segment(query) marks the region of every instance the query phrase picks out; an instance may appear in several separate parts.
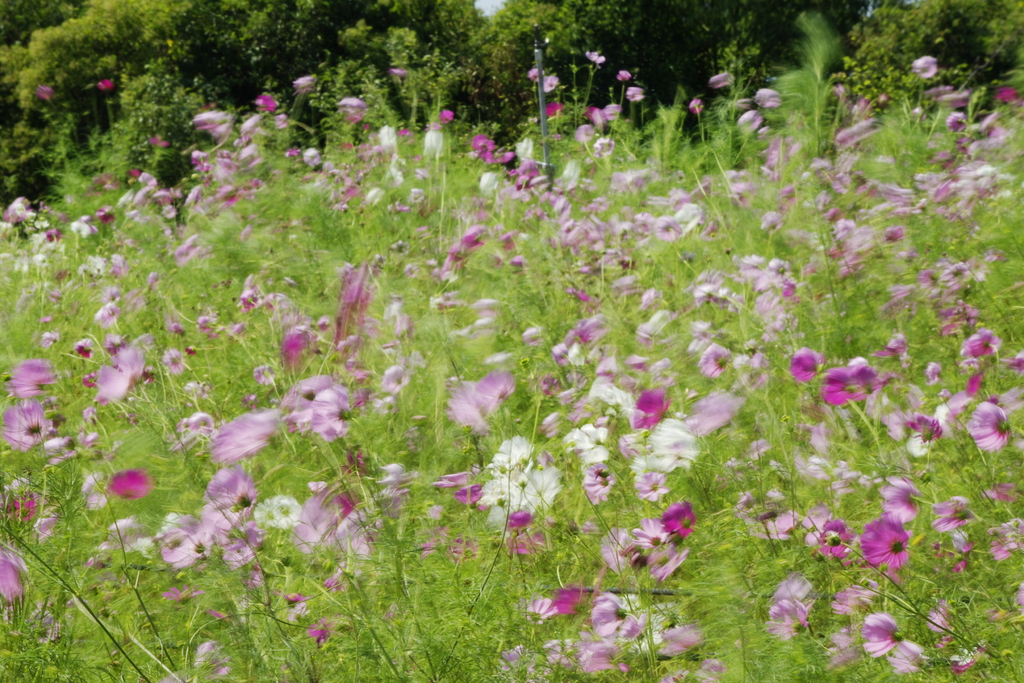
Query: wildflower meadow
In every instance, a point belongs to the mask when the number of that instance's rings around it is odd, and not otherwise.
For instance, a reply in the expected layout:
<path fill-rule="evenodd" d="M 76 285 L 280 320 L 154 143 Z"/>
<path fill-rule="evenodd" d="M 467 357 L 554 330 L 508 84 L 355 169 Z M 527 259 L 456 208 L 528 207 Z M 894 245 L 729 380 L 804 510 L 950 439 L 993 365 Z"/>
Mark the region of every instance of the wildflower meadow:
<path fill-rule="evenodd" d="M 1024 678 L 1024 519 L 1021 412 L 1024 401 L 1024 99 L 1012 88 L 970 90 L 944 81 L 931 56 L 904 65 L 917 94 L 886 106 L 860 99 L 832 79 L 812 36 L 801 64 L 765 84 L 723 72 L 675 106 L 653 106 L 631 68 L 589 51 L 573 73 L 531 74 L 546 93 L 552 168 L 544 167 L 538 128 L 506 146 L 439 104 L 415 127 L 352 91 L 320 122 L 299 117 L 318 79 L 297 72 L 291 99 L 262 95 L 247 109 L 193 112 L 205 143 L 185 151 L 192 173 L 169 187 L 145 167 L 123 174 L 68 169 L 48 201 L 8 201 L 0 225 L 0 365 L 4 387 L 0 474 L 0 677 L 5 681 L 255 682 L 404 681 L 1012 681 Z M 618 73 L 608 96 L 587 86 L 598 71 Z"/>

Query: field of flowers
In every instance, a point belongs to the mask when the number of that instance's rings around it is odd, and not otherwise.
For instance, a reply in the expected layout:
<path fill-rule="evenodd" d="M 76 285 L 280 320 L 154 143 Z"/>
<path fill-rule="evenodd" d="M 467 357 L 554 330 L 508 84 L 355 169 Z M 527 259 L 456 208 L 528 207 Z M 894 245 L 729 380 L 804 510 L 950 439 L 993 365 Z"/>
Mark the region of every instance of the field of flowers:
<path fill-rule="evenodd" d="M 879 112 L 806 67 L 759 91 L 717 75 L 702 101 L 645 111 L 643 90 L 623 78 L 621 105 L 585 108 L 551 83 L 554 181 L 545 175 L 537 136 L 504 150 L 439 109 L 427 131 L 373 124 L 373 110 L 355 95 L 338 103 L 343 119 L 320 148 L 297 149 L 284 105 L 261 97 L 256 113 L 205 111 L 193 122 L 211 135 L 208 149 L 190 151 L 195 173 L 179 187 L 163 187 L 143 168 L 124 177 L 67 175 L 59 202 L 10 202 L 0 227 L 0 369 L 6 374 L 0 466 L 0 678 L 7 681 L 711 681 L 1022 680 L 1024 547 L 1019 410 L 1024 404 L 1023 101 L 1008 87 L 991 99 L 934 83 L 933 59 L 914 63 L 922 99 Z"/>

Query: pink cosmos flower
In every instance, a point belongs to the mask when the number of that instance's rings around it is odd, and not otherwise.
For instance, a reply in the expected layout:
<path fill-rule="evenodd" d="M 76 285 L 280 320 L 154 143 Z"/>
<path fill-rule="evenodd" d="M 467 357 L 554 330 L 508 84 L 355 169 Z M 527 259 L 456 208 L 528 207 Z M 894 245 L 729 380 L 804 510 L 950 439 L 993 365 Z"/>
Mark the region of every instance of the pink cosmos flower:
<path fill-rule="evenodd" d="M 713 89 L 718 89 L 732 85 L 732 75 L 726 72 L 712 76 L 709 80 L 708 85 Z"/>
<path fill-rule="evenodd" d="M 885 514 L 880 518 L 865 525 L 864 532 L 861 536 L 861 550 L 866 561 L 876 567 L 884 565 L 890 569 L 897 570 L 907 561 L 909 554 L 907 547 L 910 535 L 904 528 L 901 520 L 890 514 Z"/>
<path fill-rule="evenodd" d="M 914 663 L 922 657 L 923 647 L 914 643 L 904 640 L 898 631 L 898 626 L 892 616 L 886 613 L 874 613 L 866 617 L 862 630 L 862 635 L 865 640 L 864 649 L 871 657 L 879 657 L 895 650 L 889 657 L 890 663 L 898 673 L 907 673 L 919 670 Z"/>
<path fill-rule="evenodd" d="M 310 94 L 315 89 L 317 80 L 315 76 L 304 76 L 293 81 L 293 91 L 295 95 L 301 95 Z"/>
<path fill-rule="evenodd" d="M 964 357 L 977 358 L 995 354 L 1001 346 L 1002 340 L 998 337 L 990 330 L 986 328 L 980 328 L 976 333 L 964 341 L 961 353 Z"/>
<path fill-rule="evenodd" d="M 258 498 L 257 490 L 253 480 L 239 464 L 232 468 L 225 468 L 218 470 L 210 481 L 206 489 L 204 498 L 211 507 L 217 510 L 228 512 L 241 516 L 245 516 L 251 513 Z"/>
<path fill-rule="evenodd" d="M 831 605 L 834 613 L 841 615 L 845 615 L 854 614 L 858 609 L 870 605 L 876 594 L 876 592 L 858 585 L 852 585 L 844 590 L 837 592 L 834 600 Z M 877 588 L 877 585 L 872 582 L 871 585 Z"/>
<path fill-rule="evenodd" d="M 935 57 L 927 56 L 923 56 L 913 61 L 911 69 L 913 73 L 926 80 L 933 78 L 938 73 L 938 63 Z"/>
<path fill-rule="evenodd" d="M 239 417 L 218 429 L 211 439 L 210 448 L 211 461 L 220 464 L 233 464 L 244 458 L 251 457 L 264 448 L 277 431 L 281 414 L 276 410 L 250 412 Z"/>
<path fill-rule="evenodd" d="M 50 101 L 54 96 L 55 92 L 53 88 L 47 85 L 38 85 L 35 91 L 36 96 L 40 99 L 46 101 Z"/>
<path fill-rule="evenodd" d="M 759 129 L 762 125 L 764 121 L 763 117 L 757 110 L 750 110 L 741 115 L 737 122 L 738 127 L 747 131 L 745 132 L 753 132 Z"/>
<path fill-rule="evenodd" d="M 712 343 L 703 353 L 700 358 L 698 364 L 701 373 L 707 377 L 712 378 L 716 378 L 722 374 L 728 367 L 732 357 L 729 350 L 716 343 Z"/>
<path fill-rule="evenodd" d="M 28 451 L 33 447 L 43 442 L 52 423 L 46 418 L 42 405 L 34 399 L 30 399 L 11 406 L 4 413 L 4 419 L 3 436 L 14 449 L 21 451 Z"/>
<path fill-rule="evenodd" d="M 954 496 L 950 500 L 932 505 L 933 513 L 939 516 L 932 524 L 933 528 L 940 532 L 948 532 L 967 524 L 976 517 L 967 508 L 969 502 L 967 498 L 960 496 Z"/>
<path fill-rule="evenodd" d="M 700 98 L 695 98 L 690 101 L 688 106 L 688 110 L 695 115 L 699 115 L 703 112 L 704 108 L 704 103 Z"/>
<path fill-rule="evenodd" d="M 592 61 L 598 68 L 606 62 L 606 58 L 595 51 L 589 51 L 584 53 L 588 60 Z"/>
<path fill-rule="evenodd" d="M 635 429 L 652 429 L 662 420 L 670 406 L 670 400 L 667 396 L 664 388 L 642 391 L 636 403 L 636 408 L 631 418 L 631 426 Z"/>
<path fill-rule="evenodd" d="M 621 82 L 625 82 L 629 81 L 633 77 L 631 73 L 625 70 L 620 70 L 615 78 Z"/>
<path fill-rule="evenodd" d="M 38 359 L 29 359 L 21 363 L 12 370 L 11 377 L 8 387 L 11 396 L 23 399 L 44 394 L 43 386 L 56 383 L 49 361 Z"/>
<path fill-rule="evenodd" d="M 693 528 L 696 522 L 696 518 L 691 504 L 688 500 L 681 503 L 673 503 L 666 509 L 661 518 L 662 525 L 665 530 L 679 539 L 683 540 L 693 532 Z"/>
<path fill-rule="evenodd" d="M 884 512 L 903 523 L 911 521 L 917 517 L 918 508 L 913 498 L 922 494 L 911 481 L 904 477 L 888 477 L 889 485 L 882 487 L 879 492 L 884 501 L 882 508 Z"/>
<path fill-rule="evenodd" d="M 780 107 L 782 103 L 781 96 L 777 91 L 771 89 L 763 88 L 757 91 L 754 97 L 755 102 L 759 107 L 771 109 Z"/>
<path fill-rule="evenodd" d="M 799 382 L 807 382 L 814 378 L 820 371 L 824 364 L 825 360 L 824 355 L 804 346 L 791 356 L 790 371 L 795 380 Z"/>
<path fill-rule="evenodd" d="M 660 655 L 671 657 L 679 655 L 703 643 L 703 633 L 697 624 L 687 624 L 662 631 L 662 648 L 659 652 Z"/>
<path fill-rule="evenodd" d="M 797 629 L 801 626 L 805 628 L 809 627 L 808 618 L 808 606 L 797 600 L 783 599 L 774 603 L 769 610 L 769 621 L 766 629 L 781 640 L 790 640 L 796 635 Z"/>
<path fill-rule="evenodd" d="M 634 103 L 642 101 L 645 97 L 644 88 L 633 86 L 626 89 L 626 99 Z"/>
<path fill-rule="evenodd" d="M 27 572 L 27 566 L 23 559 L 18 553 L 4 545 L 0 545 L 0 596 L 8 603 L 12 603 L 22 598 L 25 592 L 23 577 Z"/>
<path fill-rule="evenodd" d="M 272 113 L 277 109 L 278 105 L 277 101 L 271 96 L 266 94 L 262 94 L 255 99 L 255 103 L 258 111 Z"/>
<path fill-rule="evenodd" d="M 614 474 L 604 465 L 599 463 L 591 466 L 587 469 L 584 477 L 583 486 L 585 492 L 592 504 L 596 505 L 607 500 L 610 494 L 610 490 L 616 481 Z"/>
<path fill-rule="evenodd" d="M 350 407 L 348 390 L 343 386 L 335 385 L 317 393 L 311 405 L 312 415 L 312 429 L 326 441 L 331 442 L 348 434 L 348 426 L 346 419 L 349 415 Z"/>
<path fill-rule="evenodd" d="M 616 595 L 606 591 L 596 598 L 591 613 L 591 619 L 595 634 L 605 638 L 616 637 L 629 640 L 635 639 L 641 632 L 646 622 L 647 614 L 642 615 L 639 619 L 628 613 L 626 607 Z"/>
<path fill-rule="evenodd" d="M 826 372 L 825 382 L 822 388 L 822 398 L 831 405 L 843 405 L 848 402 L 864 400 L 870 392 L 874 390 L 878 384 L 877 372 L 868 365 L 856 363 L 846 367 L 832 368 Z"/>
<path fill-rule="evenodd" d="M 144 468 L 134 470 L 126 470 L 115 473 L 111 478 L 107 488 L 107 493 L 120 498 L 131 500 L 142 498 L 149 494 L 154 486 L 152 480 Z"/>
<path fill-rule="evenodd" d="M 115 89 L 115 84 L 109 79 L 101 79 L 96 85 L 97 89 L 106 94 L 112 93 Z"/>
<path fill-rule="evenodd" d="M 706 436 L 731 422 L 742 408 L 745 403 L 746 399 L 726 392 L 714 392 L 694 403 L 691 408 L 692 414 L 685 419 L 685 424 L 695 436 Z"/>
<path fill-rule="evenodd" d="M 549 598 L 538 597 L 530 602 L 527 606 L 527 620 L 533 623 L 541 624 L 559 614 L 559 611 L 554 601 Z"/>
<path fill-rule="evenodd" d="M 645 472 L 636 479 L 635 486 L 639 499 L 656 502 L 670 491 L 665 485 L 667 478 L 664 472 Z"/>
<path fill-rule="evenodd" d="M 673 544 L 669 544 L 656 549 L 647 559 L 647 564 L 651 576 L 659 582 L 666 580 L 682 563 L 688 556 L 690 552 L 690 548 L 686 548 L 681 551 Z"/>
<path fill-rule="evenodd" d="M 138 380 L 142 379 L 145 372 L 145 356 L 142 350 L 132 346 L 119 348 L 111 358 L 112 366 L 102 366 L 97 374 L 96 385 L 99 390 L 97 394 L 97 400 L 101 405 L 122 400 Z"/>
<path fill-rule="evenodd" d="M 353 97 L 348 97 L 341 99 L 338 103 L 338 111 L 345 115 L 347 123 L 357 123 L 362 120 L 365 115 L 367 108 L 366 102 L 359 98 Z"/>
<path fill-rule="evenodd" d="M 848 528 L 843 520 L 829 520 L 823 524 L 820 532 L 812 532 L 809 537 L 813 536 L 821 554 L 843 560 L 851 551 L 850 545 L 858 538 Z"/>
<path fill-rule="evenodd" d="M 967 428 L 979 449 L 988 452 L 996 452 L 1005 447 L 1012 432 L 1007 415 L 1002 408 L 993 403 L 986 401 L 978 406 L 967 424 Z"/>

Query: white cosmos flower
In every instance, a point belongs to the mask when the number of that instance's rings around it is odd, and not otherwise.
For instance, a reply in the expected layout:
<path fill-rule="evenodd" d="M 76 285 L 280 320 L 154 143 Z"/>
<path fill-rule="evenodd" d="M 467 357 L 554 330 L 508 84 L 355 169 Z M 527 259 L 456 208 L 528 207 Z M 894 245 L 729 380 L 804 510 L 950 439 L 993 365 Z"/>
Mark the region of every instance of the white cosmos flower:
<path fill-rule="evenodd" d="M 259 526 L 291 530 L 299 523 L 299 517 L 302 507 L 295 498 L 285 495 L 279 495 L 259 502 L 254 509 L 254 518 Z"/>
<path fill-rule="evenodd" d="M 681 420 L 670 418 L 663 421 L 656 426 L 649 437 L 649 446 L 652 455 L 658 458 L 673 458 L 676 462 L 672 469 L 679 466 L 689 469 L 693 460 L 699 455 L 698 443 L 696 438 Z"/>

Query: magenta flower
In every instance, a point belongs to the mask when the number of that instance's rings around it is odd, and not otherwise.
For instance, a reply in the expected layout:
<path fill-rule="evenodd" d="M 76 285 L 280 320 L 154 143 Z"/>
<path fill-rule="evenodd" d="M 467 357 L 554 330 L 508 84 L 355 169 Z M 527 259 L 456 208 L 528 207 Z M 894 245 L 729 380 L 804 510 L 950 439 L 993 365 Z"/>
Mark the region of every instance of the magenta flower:
<path fill-rule="evenodd" d="M 938 63 L 935 57 L 928 56 L 923 56 L 913 61 L 912 66 L 912 72 L 923 79 L 927 80 L 932 78 L 938 73 Z"/>
<path fill-rule="evenodd" d="M 584 600 L 587 593 L 583 588 L 571 585 L 557 590 L 553 599 L 554 606 L 558 613 L 564 615 L 572 615 L 577 614 L 577 608 Z"/>
<path fill-rule="evenodd" d="M 53 98 L 54 94 L 54 90 L 52 87 L 45 85 L 38 85 L 35 91 L 36 96 L 40 99 L 45 101 L 49 101 Z"/>
<path fill-rule="evenodd" d="M 907 545 L 910 535 L 904 528 L 901 520 L 893 515 L 887 513 L 880 518 L 866 524 L 864 532 L 861 536 L 861 550 L 866 561 L 873 566 L 884 566 L 895 570 L 900 568 L 907 560 L 909 556 Z"/>
<path fill-rule="evenodd" d="M 334 632 L 334 623 L 326 618 L 322 618 L 307 628 L 307 635 L 316 642 L 318 648 L 322 646 L 330 637 Z"/>
<path fill-rule="evenodd" d="M 144 468 L 134 470 L 126 470 L 115 473 L 111 478 L 107 488 L 107 493 L 120 498 L 131 500 L 142 498 L 149 494 L 154 486 L 152 480 Z"/>
<path fill-rule="evenodd" d="M 995 354 L 1001 346 L 1002 340 L 998 337 L 990 330 L 986 328 L 980 328 L 976 333 L 964 341 L 961 354 L 966 357 L 977 358 Z"/>
<path fill-rule="evenodd" d="M 102 79 L 95 85 L 102 93 L 109 94 L 114 92 L 116 85 L 109 79 Z"/>
<path fill-rule="evenodd" d="M 233 464 L 244 458 L 251 457 L 264 448 L 277 431 L 280 417 L 277 410 L 266 410 L 247 413 L 224 425 L 212 436 L 210 447 L 211 462 L 222 464 Z"/>
<path fill-rule="evenodd" d="M 441 110 L 439 114 L 439 122 L 443 125 L 450 123 L 454 120 L 455 115 L 453 111 L 445 109 L 447 110 Z"/>
<path fill-rule="evenodd" d="M 632 415 L 631 426 L 635 429 L 652 429 L 663 419 L 670 406 L 670 400 L 667 396 L 664 388 L 643 391 L 637 401 L 635 410 Z"/>
<path fill-rule="evenodd" d="M 965 130 L 967 126 L 967 116 L 962 112 L 953 112 L 947 116 L 945 123 L 948 129 L 952 132 L 961 132 Z"/>
<path fill-rule="evenodd" d="M 979 449 L 988 452 L 997 452 L 1006 446 L 1012 430 L 1005 411 L 996 404 L 987 401 L 980 404 L 975 410 L 966 427 Z"/>
<path fill-rule="evenodd" d="M 8 388 L 12 397 L 24 399 L 44 394 L 43 386 L 56 383 L 49 361 L 38 359 L 29 359 L 21 363 L 12 370 L 11 377 Z"/>
<path fill-rule="evenodd" d="M 465 505 L 475 505 L 483 497 L 483 488 L 481 484 L 474 484 L 465 486 L 454 493 L 453 496 L 457 501 Z"/>
<path fill-rule="evenodd" d="M 272 113 L 277 109 L 278 105 L 277 101 L 271 96 L 266 94 L 262 94 L 255 99 L 255 103 L 258 111 Z"/>
<path fill-rule="evenodd" d="M 681 551 L 673 544 L 669 544 L 656 549 L 647 559 L 647 564 L 651 576 L 659 582 L 666 580 L 682 563 L 688 556 L 690 552 L 690 548 L 686 548 Z"/>
<path fill-rule="evenodd" d="M 949 532 L 966 524 L 976 518 L 967 508 L 969 502 L 967 498 L 960 496 L 954 496 L 950 500 L 932 505 L 933 513 L 940 517 L 932 522 L 933 528 L 940 532 Z"/>
<path fill-rule="evenodd" d="M 856 540 L 856 535 L 850 531 L 843 520 L 830 520 L 822 525 L 821 530 L 810 534 L 817 543 L 821 554 L 843 560 L 851 551 L 850 544 Z"/>
<path fill-rule="evenodd" d="M 133 346 L 128 346 L 116 350 L 111 359 L 112 365 L 101 367 L 97 375 L 96 384 L 99 390 L 97 394 L 97 400 L 101 405 L 122 400 L 138 380 L 142 379 L 145 372 L 145 357 L 143 351 Z"/>
<path fill-rule="evenodd" d="M 898 673 L 907 673 L 919 670 L 914 663 L 922 657 L 923 647 L 914 643 L 904 640 L 898 631 L 898 627 L 892 616 L 886 613 L 874 613 L 866 617 L 862 630 L 862 635 L 865 640 L 864 649 L 871 657 L 879 657 L 895 650 L 889 658 L 890 663 Z"/>
<path fill-rule="evenodd" d="M 631 73 L 625 70 L 620 70 L 615 78 L 621 82 L 625 82 L 629 81 L 633 77 Z"/>
<path fill-rule="evenodd" d="M 645 97 L 644 89 L 640 87 L 632 86 L 627 88 L 626 93 L 626 99 L 634 103 L 642 101 Z"/>
<path fill-rule="evenodd" d="M 732 82 L 732 75 L 726 72 L 712 76 L 709 80 L 708 85 L 713 89 L 722 89 L 720 88 L 731 86 Z"/>
<path fill-rule="evenodd" d="M 691 504 L 688 500 L 681 503 L 673 503 L 666 509 L 661 518 L 661 522 L 665 531 L 681 540 L 683 540 L 693 532 L 693 528 L 696 522 L 696 518 Z"/>
<path fill-rule="evenodd" d="M 804 347 L 795 352 L 791 359 L 790 368 L 791 375 L 799 382 L 807 382 L 814 378 L 820 371 L 824 364 L 825 360 L 824 355 L 806 347 Z"/>
<path fill-rule="evenodd" d="M 877 371 L 865 364 L 853 364 L 846 367 L 832 368 L 827 371 L 825 377 L 825 382 L 821 389 L 823 400 L 832 405 L 843 405 L 848 402 L 864 400 L 870 392 L 874 390 L 878 384 Z"/>
<path fill-rule="evenodd" d="M 693 98 L 688 106 L 688 110 L 695 115 L 699 115 L 703 112 L 704 108 L 704 104 L 702 100 L 698 98 Z"/>
<path fill-rule="evenodd" d="M 21 599 L 24 595 L 25 590 L 22 577 L 27 573 L 27 566 L 23 559 L 18 553 L 4 545 L 0 545 L 0 595 L 8 604 Z"/>
<path fill-rule="evenodd" d="M 716 378 L 722 374 L 728 367 L 732 358 L 729 350 L 716 343 L 712 343 L 703 353 L 698 362 L 699 369 L 704 376 L 711 378 Z"/>
<path fill-rule="evenodd" d="M 42 405 L 33 398 L 8 407 L 4 414 L 3 436 L 14 449 L 21 451 L 26 451 L 43 442 L 51 425 L 50 421 L 46 418 Z"/>

